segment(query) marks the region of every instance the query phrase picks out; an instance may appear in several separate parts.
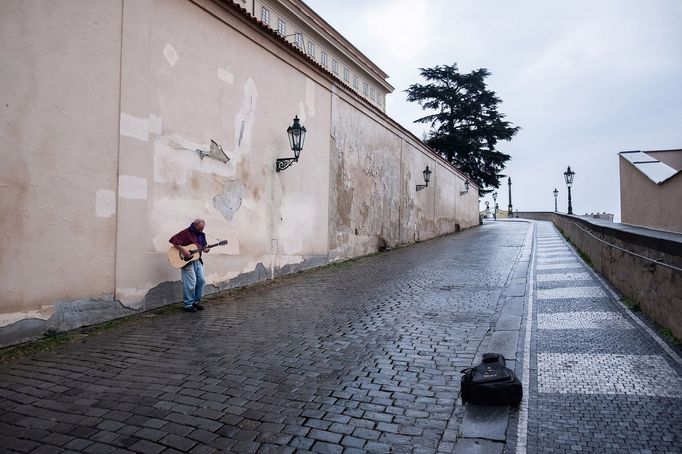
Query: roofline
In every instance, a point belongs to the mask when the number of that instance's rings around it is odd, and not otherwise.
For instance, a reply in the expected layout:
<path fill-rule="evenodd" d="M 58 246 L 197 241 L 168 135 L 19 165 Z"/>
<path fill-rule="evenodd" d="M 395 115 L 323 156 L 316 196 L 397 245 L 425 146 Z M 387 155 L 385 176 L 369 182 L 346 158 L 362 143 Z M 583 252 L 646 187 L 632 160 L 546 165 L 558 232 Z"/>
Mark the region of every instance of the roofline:
<path fill-rule="evenodd" d="M 645 153 L 656 152 L 654 153 L 667 152 L 682 152 L 682 148 L 680 149 L 674 149 L 654 150 L 638 150 L 624 151 L 618 152 L 618 154 L 635 153 L 640 152 Z"/>
<path fill-rule="evenodd" d="M 664 150 L 642 150 L 642 152 L 647 153 L 653 152 L 657 153 L 664 152 L 682 152 L 682 149 L 666 149 Z"/>
<path fill-rule="evenodd" d="M 655 184 L 659 186 L 682 174 L 682 169 L 678 170 L 659 160 L 651 156 L 652 161 L 637 161 L 633 162 L 619 155 L 633 153 L 640 153 L 647 154 L 647 151 L 636 150 L 634 151 L 629 151 L 619 152 L 618 154 L 623 160 L 629 164 Z M 669 167 L 675 171 L 675 173 L 664 179 L 660 181 L 656 181 L 654 180 L 637 166 L 637 164 L 654 164 L 656 163 L 661 163 Z M 682 151 L 682 150 L 659 150 L 662 151 Z M 651 152 L 655 152 L 653 149 Z"/>
<path fill-rule="evenodd" d="M 288 3 L 301 10 L 301 12 L 309 17 L 324 29 L 344 47 L 352 54 L 357 57 L 371 68 L 384 82 L 392 92 L 396 88 L 384 80 L 390 76 L 384 71 L 349 41 L 337 30 L 323 18 L 319 15 L 302 0 L 287 0 Z"/>
<path fill-rule="evenodd" d="M 213 3 L 225 10 L 234 14 L 248 24 L 267 36 L 274 42 L 297 57 L 327 78 L 336 83 L 350 95 L 383 119 L 389 122 L 407 136 L 420 145 L 437 160 L 441 161 L 449 169 L 466 180 L 477 189 L 482 190 L 467 174 L 445 159 L 434 149 L 426 144 L 414 134 L 368 100 L 361 96 L 347 84 L 300 49 L 256 18 L 247 10 L 231 0 L 209 0 Z M 201 0 L 190 0 L 196 5 L 210 13 L 205 7 L 201 5 Z"/>

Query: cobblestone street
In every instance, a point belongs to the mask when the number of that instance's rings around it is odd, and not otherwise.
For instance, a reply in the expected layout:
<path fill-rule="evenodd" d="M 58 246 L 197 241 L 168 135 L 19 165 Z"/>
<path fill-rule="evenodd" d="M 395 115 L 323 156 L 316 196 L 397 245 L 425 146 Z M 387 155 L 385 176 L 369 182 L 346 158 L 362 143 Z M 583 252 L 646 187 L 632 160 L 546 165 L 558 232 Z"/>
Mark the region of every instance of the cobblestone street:
<path fill-rule="evenodd" d="M 610 289 L 596 278 L 550 223 L 496 222 L 453 235 L 358 260 L 283 278 L 274 282 L 208 298 L 205 311 L 191 314 L 175 311 L 141 318 L 53 351 L 0 363 L 0 449 L 4 452 L 166 452 L 517 452 L 682 452 L 682 370 L 678 352 L 647 332 L 649 325 L 619 305 Z M 477 423 L 476 408 L 463 406 L 458 399 L 461 371 L 486 351 L 502 351 L 523 380 L 525 397 L 520 409 L 485 409 L 497 415 Z"/>
<path fill-rule="evenodd" d="M 241 291 L 231 296 L 211 298 L 204 312 L 193 314 L 177 313 L 151 318 L 134 327 L 123 327 L 88 338 L 86 343 L 0 365 L 0 447 L 25 452 L 58 452 L 62 450 L 86 452 L 212 452 L 290 452 L 297 449 L 324 452 L 384 451 L 429 452 L 452 449 L 461 417 L 461 406 L 457 406 L 461 369 L 470 365 L 482 342 L 497 318 L 506 287 L 528 229 L 527 223 L 501 223 L 474 229 L 350 263 L 305 273 Z"/>

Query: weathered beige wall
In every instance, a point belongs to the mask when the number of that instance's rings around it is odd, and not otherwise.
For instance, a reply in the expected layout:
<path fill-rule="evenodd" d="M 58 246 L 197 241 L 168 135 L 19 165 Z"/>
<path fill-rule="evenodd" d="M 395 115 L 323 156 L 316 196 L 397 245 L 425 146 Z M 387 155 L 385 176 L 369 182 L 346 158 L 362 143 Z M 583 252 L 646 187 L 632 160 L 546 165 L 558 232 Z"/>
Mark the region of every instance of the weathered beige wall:
<path fill-rule="evenodd" d="M 682 196 L 682 178 L 679 174 L 659 185 L 652 181 L 625 159 L 619 155 L 621 210 L 621 221 L 628 224 L 675 232 L 682 233 L 682 211 L 679 207 Z"/>
<path fill-rule="evenodd" d="M 141 307 L 149 291 L 161 283 L 178 280 L 178 273 L 166 264 L 167 239 L 195 217 L 206 217 L 208 233 L 231 241 L 227 247 L 214 249 L 207 261 L 207 282 L 219 288 L 238 276 L 264 268 L 270 276 L 283 266 L 327 255 L 328 152 L 329 142 L 330 94 L 321 85 L 280 58 L 273 58 L 269 42 L 255 43 L 239 32 L 257 34 L 247 28 L 235 30 L 222 21 L 235 21 L 215 7 L 216 18 L 188 1 L 154 1 L 126 3 L 124 24 L 121 116 L 144 128 L 142 135 L 134 128 L 121 130 L 121 171 L 147 187 L 147 193 L 120 201 L 118 232 L 119 256 L 126 254 L 126 241 L 144 227 L 143 248 L 127 253 L 131 261 L 117 261 L 117 298 L 127 305 Z M 274 172 L 275 158 L 291 155 L 285 130 L 297 114 L 309 131 L 301 161 L 283 173 Z M 230 162 L 225 163 L 206 157 L 202 159 L 195 149 L 209 150 L 211 139 L 221 144 Z M 180 30 L 193 30 L 189 33 L 176 33 Z"/>
<path fill-rule="evenodd" d="M 47 319 L 55 313 L 55 307 L 81 298 L 100 299 L 102 307 L 113 303 L 114 283 L 114 249 L 116 218 L 119 77 L 120 57 L 121 2 L 107 0 L 91 1 L 86 8 L 80 1 L 33 1 L 10 0 L 0 2 L 0 117 L 0 213 L 0 237 L 2 244 L 0 255 L 0 328 L 26 318 Z"/>
<path fill-rule="evenodd" d="M 350 98 L 335 94 L 332 98 L 332 110 L 330 170 L 329 245 L 329 258 L 333 260 L 377 252 L 380 237 L 390 246 L 424 240 L 478 224 L 478 192 L 474 189 L 464 195 L 464 177 L 417 143 L 411 136 Z M 416 191 L 416 184 L 424 184 L 423 171 L 428 164 L 432 172 L 430 185 L 424 190 Z"/>
<path fill-rule="evenodd" d="M 1 2 L 3 55 L 13 64 L 1 66 L 3 84 L 2 165 L 0 177 L 3 213 L 1 234 L 7 245 L 0 260 L 0 282 L 7 291 L 0 304 L 0 346 L 33 337 L 49 328 L 66 329 L 181 300 L 179 273 L 166 263 L 167 239 L 197 216 L 207 219 L 207 233 L 231 241 L 227 247 L 214 249 L 205 260 L 210 292 L 377 251 L 379 235 L 390 245 L 422 240 L 478 224 L 477 188 L 462 196 L 464 178 L 394 122 L 367 105 L 330 76 L 235 12 L 208 0 L 125 0 L 96 2 L 86 9 L 78 2 Z M 300 161 L 282 173 L 274 172 L 275 158 L 292 156 L 285 132 L 296 114 L 309 131 Z M 211 139 L 220 144 L 228 160 L 202 155 L 197 150 L 209 151 Z M 428 189 L 415 192 L 427 164 L 434 171 Z"/>

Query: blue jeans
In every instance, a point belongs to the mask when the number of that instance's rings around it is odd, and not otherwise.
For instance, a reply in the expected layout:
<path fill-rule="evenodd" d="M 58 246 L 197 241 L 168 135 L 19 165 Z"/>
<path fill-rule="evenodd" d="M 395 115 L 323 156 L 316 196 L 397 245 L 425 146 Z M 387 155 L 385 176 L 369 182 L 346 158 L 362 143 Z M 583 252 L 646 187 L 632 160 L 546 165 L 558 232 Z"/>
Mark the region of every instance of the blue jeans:
<path fill-rule="evenodd" d="M 185 307 L 189 307 L 200 302 L 203 292 L 205 282 L 203 266 L 199 259 L 184 266 L 181 270 L 183 289 L 183 301 Z"/>

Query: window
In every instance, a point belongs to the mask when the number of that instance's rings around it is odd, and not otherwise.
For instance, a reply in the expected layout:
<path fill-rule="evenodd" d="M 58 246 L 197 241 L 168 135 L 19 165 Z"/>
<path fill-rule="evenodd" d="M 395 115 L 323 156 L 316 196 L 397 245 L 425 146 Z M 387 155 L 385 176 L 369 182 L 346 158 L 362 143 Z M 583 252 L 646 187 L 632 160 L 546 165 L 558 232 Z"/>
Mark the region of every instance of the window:
<path fill-rule="evenodd" d="M 370 97 L 372 100 L 376 100 L 376 92 L 374 88 L 370 88 Z"/>
<path fill-rule="evenodd" d="M 313 42 L 309 41 L 308 44 L 308 50 L 307 52 L 310 57 L 315 58 L 315 45 Z"/>
<path fill-rule="evenodd" d="M 353 77 L 353 87 L 357 90 L 359 87 L 359 81 L 358 76 L 354 74 Z"/>
<path fill-rule="evenodd" d="M 262 22 L 267 25 L 269 25 L 270 12 L 269 11 L 266 7 L 263 6 L 261 10 L 261 22 Z"/>
<path fill-rule="evenodd" d="M 344 81 L 349 82 L 350 80 L 350 72 L 348 68 L 346 67 L 344 67 L 344 73 L 343 77 Z"/>
<path fill-rule="evenodd" d="M 286 24 L 283 20 L 279 19 L 278 20 L 278 32 L 281 36 L 285 36 L 286 34 Z"/>
<path fill-rule="evenodd" d="M 303 38 L 302 33 L 298 32 L 295 35 L 295 45 L 300 49 L 304 48 L 303 47 Z"/>
<path fill-rule="evenodd" d="M 338 65 L 338 61 L 334 59 L 332 61 L 332 72 L 333 74 L 338 76 L 339 70 Z"/>
<path fill-rule="evenodd" d="M 321 64 L 325 67 L 329 66 L 328 65 L 328 56 L 327 52 L 323 50 L 322 52 L 321 50 Z"/>
<path fill-rule="evenodd" d="M 365 82 L 363 84 L 363 92 L 366 97 L 368 94 L 369 89 L 368 84 L 369 83 Z"/>

